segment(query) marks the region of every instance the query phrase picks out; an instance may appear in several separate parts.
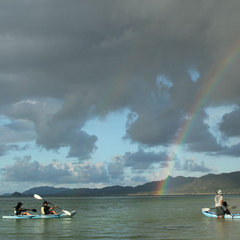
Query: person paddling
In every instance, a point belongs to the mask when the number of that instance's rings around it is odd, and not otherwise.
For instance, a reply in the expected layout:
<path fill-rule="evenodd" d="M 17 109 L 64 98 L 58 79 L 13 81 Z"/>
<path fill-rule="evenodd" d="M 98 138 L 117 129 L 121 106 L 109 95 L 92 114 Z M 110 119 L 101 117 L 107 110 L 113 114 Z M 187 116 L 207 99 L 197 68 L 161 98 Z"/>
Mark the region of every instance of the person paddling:
<path fill-rule="evenodd" d="M 18 202 L 14 209 L 15 216 L 16 215 L 32 215 L 26 211 L 31 209 L 24 209 L 20 206 L 24 205 L 20 202 Z"/>
<path fill-rule="evenodd" d="M 224 210 L 222 204 L 223 206 L 223 200 L 222 191 L 220 190 L 218 190 L 214 200 L 215 200 L 216 214 L 218 217 L 219 218 L 223 218 L 224 216 Z"/>
<path fill-rule="evenodd" d="M 48 204 L 49 202 L 48 201 L 44 201 L 43 204 L 42 209 L 41 207 L 41 212 L 43 215 L 52 214 L 57 214 L 56 211 L 52 210 L 54 209 L 58 206 L 49 207 Z"/>

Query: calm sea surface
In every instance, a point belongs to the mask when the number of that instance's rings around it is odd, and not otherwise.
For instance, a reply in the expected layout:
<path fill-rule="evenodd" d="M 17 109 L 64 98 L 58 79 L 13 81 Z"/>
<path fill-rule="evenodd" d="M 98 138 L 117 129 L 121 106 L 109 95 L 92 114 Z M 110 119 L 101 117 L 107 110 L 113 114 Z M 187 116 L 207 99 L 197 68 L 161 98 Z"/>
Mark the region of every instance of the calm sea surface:
<path fill-rule="evenodd" d="M 240 220 L 224 220 L 205 217 L 201 212 L 201 207 L 213 207 L 213 200 L 214 196 L 172 196 L 170 197 L 116 197 L 82 198 L 48 198 L 48 200 L 67 210 L 76 210 L 77 214 L 73 218 L 63 219 L 42 219 L 22 220 L 0 219 L 0 239 L 21 239 L 25 240 L 30 239 L 38 240 L 43 239 L 181 239 L 188 240 L 207 239 L 211 240 L 216 239 L 240 239 Z M 24 203 L 23 207 L 27 207 L 40 209 L 42 202 L 33 198 L 0 198 L 1 207 L 0 210 L 0 215 L 11 215 L 14 207 L 19 200 Z M 239 206 L 235 211 L 240 210 L 240 196 L 224 196 L 230 205 L 235 205 Z"/>

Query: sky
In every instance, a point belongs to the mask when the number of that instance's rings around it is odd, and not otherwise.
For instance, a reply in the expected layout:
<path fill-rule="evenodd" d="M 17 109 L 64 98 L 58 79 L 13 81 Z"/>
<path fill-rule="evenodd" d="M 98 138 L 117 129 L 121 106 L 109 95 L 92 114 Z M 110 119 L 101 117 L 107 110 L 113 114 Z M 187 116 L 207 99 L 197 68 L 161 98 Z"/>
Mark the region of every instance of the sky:
<path fill-rule="evenodd" d="M 240 94 L 240 64 L 240 0 L 183 0 L 179 1 L 171 0 L 114 0 L 84 1 L 42 0 L 38 1 L 20 0 L 16 1 L 0 0 L 0 180 L 1 184 L 0 193 L 22 192 L 36 186 L 47 186 L 77 188 L 86 187 L 92 188 L 116 185 L 133 186 L 164 179 L 168 176 L 192 176 L 199 177 L 210 173 L 217 174 L 239 170 L 240 144 Z"/>

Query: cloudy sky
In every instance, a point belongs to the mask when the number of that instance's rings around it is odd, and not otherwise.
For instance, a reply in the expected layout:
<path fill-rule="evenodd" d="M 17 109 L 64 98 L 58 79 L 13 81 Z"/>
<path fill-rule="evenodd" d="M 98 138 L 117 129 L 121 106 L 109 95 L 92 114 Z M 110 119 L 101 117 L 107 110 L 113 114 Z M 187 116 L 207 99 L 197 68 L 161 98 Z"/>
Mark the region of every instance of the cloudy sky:
<path fill-rule="evenodd" d="M 179 0 L 103 0 L 73 1 L 61 0 L 19 1 L 0 0 L 0 169 L 1 193 L 17 191 L 21 192 L 35 186 L 100 187 L 111 185 L 136 185 L 151 181 L 164 179 L 168 175 L 200 176 L 210 173 L 219 173 L 239 170 L 240 144 L 240 93 L 240 27 L 240 0 Z M 184 141 L 177 141 L 185 132 Z M 186 134 L 184 126 L 189 126 Z"/>

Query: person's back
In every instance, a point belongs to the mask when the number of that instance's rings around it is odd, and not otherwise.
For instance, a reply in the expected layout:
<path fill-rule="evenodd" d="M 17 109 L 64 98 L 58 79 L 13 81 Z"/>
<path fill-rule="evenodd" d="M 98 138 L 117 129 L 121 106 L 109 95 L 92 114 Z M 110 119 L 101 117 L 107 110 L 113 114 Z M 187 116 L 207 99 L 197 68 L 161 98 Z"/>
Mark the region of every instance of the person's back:
<path fill-rule="evenodd" d="M 214 200 L 215 200 L 216 215 L 219 217 L 221 216 L 222 218 L 224 215 L 224 211 L 222 206 L 223 202 L 223 199 L 221 190 L 220 189 L 217 193 L 217 195 L 216 195 Z"/>
<path fill-rule="evenodd" d="M 15 206 L 14 211 L 15 215 L 21 215 L 21 211 L 22 213 L 21 208 L 22 203 L 21 202 L 17 202 L 19 203 Z"/>
<path fill-rule="evenodd" d="M 221 207 L 222 205 L 223 200 L 222 195 L 219 195 L 219 194 L 215 196 L 215 207 Z"/>
<path fill-rule="evenodd" d="M 30 209 L 22 209 L 22 207 L 20 206 L 24 205 L 20 202 L 18 202 L 16 206 L 14 208 L 14 214 L 17 215 L 31 215 L 26 211 Z"/>

